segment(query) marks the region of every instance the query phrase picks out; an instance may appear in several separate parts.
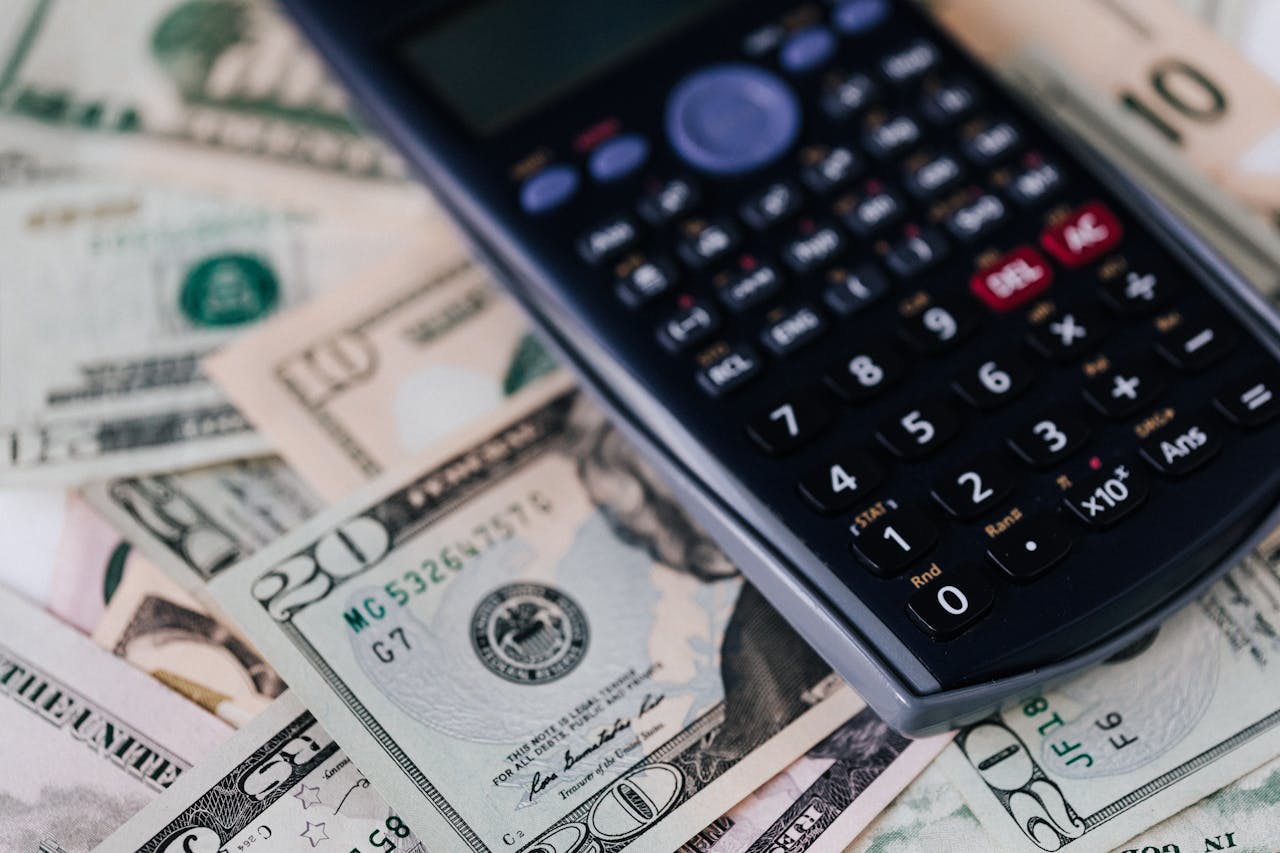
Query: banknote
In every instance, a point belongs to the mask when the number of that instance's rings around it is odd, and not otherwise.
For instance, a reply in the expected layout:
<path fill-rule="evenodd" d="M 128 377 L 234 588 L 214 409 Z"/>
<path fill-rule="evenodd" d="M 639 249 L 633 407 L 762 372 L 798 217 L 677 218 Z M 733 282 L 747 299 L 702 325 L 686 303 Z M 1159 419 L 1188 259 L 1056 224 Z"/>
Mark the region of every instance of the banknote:
<path fill-rule="evenodd" d="M 745 851 L 814 851 L 841 850 L 854 837 L 935 758 L 950 739 L 947 734 L 914 741 L 892 730 L 869 709 L 863 708 L 832 734 L 681 847 L 680 853 L 741 853 Z"/>
<path fill-rule="evenodd" d="M 938 761 L 993 838 L 1006 850 L 1106 851 L 1240 777 L 1280 753 L 1280 569 L 1280 533 L 1276 532 L 1207 594 L 1129 650 L 1069 682 L 959 731 Z M 1279 820 L 1270 842 L 1280 846 Z"/>
<path fill-rule="evenodd" d="M 123 477 L 90 484 L 82 488 L 82 496 L 185 591 L 208 604 L 206 583 L 217 573 L 242 560 L 320 510 L 324 502 L 278 457 L 267 456 L 166 473 Z"/>
<path fill-rule="evenodd" d="M 62 495 L 63 508 L 50 571 L 51 581 L 47 608 L 64 621 L 86 634 L 91 634 L 103 617 L 109 602 L 127 574 L 135 567 L 140 557 L 110 524 L 76 493 L 68 492 Z M 39 572 L 42 561 L 28 568 Z"/>
<path fill-rule="evenodd" d="M 1086 0 L 1074 3 L 1028 3 L 1017 0 L 928 0 L 929 9 L 980 58 L 997 68 L 1019 55 L 1038 54 L 1048 57 L 1107 96 L 1227 192 L 1239 198 L 1276 227 L 1280 208 L 1280 86 L 1171 0 Z"/>
<path fill-rule="evenodd" d="M 562 375 L 549 379 L 430 454 L 368 486 L 211 582 L 212 593 L 404 818 L 439 851 L 663 850 L 678 847 L 848 719 L 862 705 L 688 518 L 620 436 Z"/>
<path fill-rule="evenodd" d="M 232 730 L 206 712 L 114 657 L 38 608 L 0 587 L 0 725 L 4 730 L 3 771 L 0 775 L 0 852 L 25 853 L 41 849 L 86 853 L 166 788 L 229 735 Z"/>
<path fill-rule="evenodd" d="M 136 555 L 91 636 L 95 642 L 236 727 L 242 726 L 284 692 L 285 684 L 253 647 L 234 630 L 205 610 L 147 559 Z"/>
<path fill-rule="evenodd" d="M 428 849 L 371 786 L 368 779 L 292 694 L 288 692 L 107 839 L 98 853 L 152 853 L 156 851 L 207 851 L 252 849 L 265 853 L 320 849 L 360 852 L 400 850 L 404 853 L 425 853 Z"/>
<path fill-rule="evenodd" d="M 83 156 L 118 167 L 127 165 L 156 178 L 224 190 L 233 187 L 251 189 L 256 197 L 287 201 L 296 206 L 308 202 L 359 205 L 363 199 L 384 205 L 405 194 L 415 197 L 419 207 L 426 195 L 405 183 L 403 163 L 377 138 L 365 132 L 351 119 L 344 91 L 330 79 L 321 62 L 273 3 L 251 0 L 203 3 L 180 0 L 132 0 L 123 4 L 86 4 L 72 0 L 13 0 L 0 9 L 0 115 L 57 131 Z"/>
<path fill-rule="evenodd" d="M 367 228 L 224 200 L 207 194 L 109 178 L 91 178 L 6 190 L 0 197 L 0 276 L 0 417 L 0 482 L 76 482 L 120 473 L 181 467 L 265 452 L 265 444 L 202 373 L 199 359 L 262 317 L 302 301 L 384 255 L 405 236 L 386 227 Z"/>
<path fill-rule="evenodd" d="M 67 493 L 60 489 L 0 489 L 0 552 L 6 556 L 0 563 L 0 585 L 6 586 L 38 604 L 47 607 L 52 593 L 55 559 L 64 528 Z"/>
<path fill-rule="evenodd" d="M 324 497 L 334 500 L 385 471 L 392 470 L 507 399 L 520 394 L 554 366 L 529 331 L 515 304 L 497 290 L 489 275 L 471 260 L 452 230 L 439 229 L 404 252 L 307 305 L 279 317 L 226 347 L 205 362 L 206 369 L 240 410 L 269 438 L 283 458 Z"/>

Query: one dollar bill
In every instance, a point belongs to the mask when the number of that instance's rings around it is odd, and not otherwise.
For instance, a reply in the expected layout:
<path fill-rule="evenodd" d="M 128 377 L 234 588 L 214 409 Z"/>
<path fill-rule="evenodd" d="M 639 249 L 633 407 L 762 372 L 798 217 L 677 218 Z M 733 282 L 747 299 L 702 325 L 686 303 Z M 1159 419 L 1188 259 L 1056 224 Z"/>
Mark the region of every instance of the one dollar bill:
<path fill-rule="evenodd" d="M 349 749 L 387 800 L 438 851 L 675 849 L 863 707 L 684 514 L 622 439 L 561 375 L 509 404 L 431 456 L 369 486 L 212 581 L 210 590 L 332 734 Z"/>

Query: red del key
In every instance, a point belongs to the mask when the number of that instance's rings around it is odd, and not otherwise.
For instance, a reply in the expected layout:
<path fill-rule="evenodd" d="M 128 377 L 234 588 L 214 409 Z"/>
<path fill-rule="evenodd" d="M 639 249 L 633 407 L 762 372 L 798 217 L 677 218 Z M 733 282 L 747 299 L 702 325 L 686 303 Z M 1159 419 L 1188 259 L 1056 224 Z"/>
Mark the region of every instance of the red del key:
<path fill-rule="evenodd" d="M 1071 268 L 1079 267 L 1094 260 L 1115 246 L 1121 239 L 1122 227 L 1112 212 L 1103 204 L 1095 201 L 1084 204 L 1073 211 L 1059 223 L 1044 230 L 1039 238 L 1042 246 L 1064 265 Z"/>
<path fill-rule="evenodd" d="M 1026 303 L 1048 288 L 1053 279 L 1053 272 L 1048 263 L 1038 251 L 1030 246 L 1020 246 L 1011 250 L 972 276 L 970 282 L 970 290 L 994 311 L 1005 312 Z"/>

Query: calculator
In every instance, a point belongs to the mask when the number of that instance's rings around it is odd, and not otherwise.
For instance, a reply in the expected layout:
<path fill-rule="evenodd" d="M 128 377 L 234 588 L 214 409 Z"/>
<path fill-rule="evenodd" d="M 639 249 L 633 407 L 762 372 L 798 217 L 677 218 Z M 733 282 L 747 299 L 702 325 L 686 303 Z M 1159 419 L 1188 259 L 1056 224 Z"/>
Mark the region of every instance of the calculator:
<path fill-rule="evenodd" d="M 882 0 L 476 0 L 472 2 L 289 0 L 285 4 L 352 89 L 363 111 L 401 150 L 567 363 L 769 601 L 889 724 L 911 734 L 931 733 L 971 721 L 1142 642 L 1276 524 L 1280 475 L 1280 328 L 1272 309 L 1190 231 L 1117 170 L 1011 94 L 911 3 Z"/>

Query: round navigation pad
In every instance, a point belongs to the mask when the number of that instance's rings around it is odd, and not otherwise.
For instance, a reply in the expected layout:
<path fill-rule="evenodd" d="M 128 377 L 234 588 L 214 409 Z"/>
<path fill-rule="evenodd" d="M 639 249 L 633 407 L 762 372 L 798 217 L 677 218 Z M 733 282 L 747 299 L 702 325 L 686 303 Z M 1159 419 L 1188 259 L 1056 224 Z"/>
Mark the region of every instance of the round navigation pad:
<path fill-rule="evenodd" d="M 754 66 L 743 64 L 725 64 L 709 67 L 689 75 L 674 88 L 667 101 L 665 119 L 668 138 L 677 153 L 692 166 L 709 173 L 725 175 L 746 173 L 768 164 L 788 149 L 795 140 L 800 128 L 801 115 L 798 100 L 786 83 L 776 75 Z"/>

